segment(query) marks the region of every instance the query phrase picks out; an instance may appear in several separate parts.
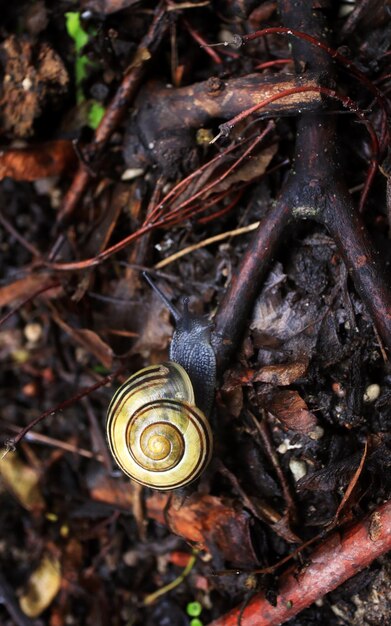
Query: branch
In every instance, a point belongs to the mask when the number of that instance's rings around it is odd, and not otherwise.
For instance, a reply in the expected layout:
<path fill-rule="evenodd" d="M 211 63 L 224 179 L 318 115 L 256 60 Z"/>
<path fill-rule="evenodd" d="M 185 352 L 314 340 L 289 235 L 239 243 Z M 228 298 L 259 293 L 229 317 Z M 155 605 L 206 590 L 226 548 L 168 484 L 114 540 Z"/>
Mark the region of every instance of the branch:
<path fill-rule="evenodd" d="M 347 530 L 333 533 L 327 540 L 312 553 L 309 565 L 300 571 L 296 568 L 291 568 L 283 574 L 280 580 L 277 603 L 275 607 L 270 604 L 263 593 L 257 594 L 243 611 L 240 622 L 242 626 L 276 626 L 282 624 L 356 574 L 376 559 L 391 549 L 391 502 L 387 502 L 364 519 Z M 209 626 L 237 626 L 242 608 L 238 607 L 227 614 L 212 622 Z"/>
<path fill-rule="evenodd" d="M 224 370 L 233 354 L 247 325 L 247 321 L 267 270 L 277 250 L 285 226 L 293 219 L 316 219 L 328 228 L 351 275 L 358 293 L 364 301 L 387 351 L 391 354 L 391 294 L 383 273 L 383 269 L 364 224 L 354 207 L 343 179 L 343 171 L 338 157 L 337 138 L 334 134 L 333 121 L 329 115 L 327 119 L 319 113 L 304 113 L 300 119 L 297 132 L 294 166 L 275 206 L 256 231 L 245 255 L 220 305 L 216 318 L 216 348 L 220 372 Z M 302 40 L 292 39 L 292 50 L 296 71 L 301 73 L 306 67 L 312 76 L 319 76 L 319 87 L 327 83 L 332 88 L 334 79 L 332 58 L 327 51 L 327 46 L 316 47 Z M 307 32 L 313 37 L 324 41 L 322 33 L 328 32 L 322 10 L 313 11 L 311 2 L 301 0 L 293 5 L 289 0 L 281 0 L 280 5 L 283 21 L 287 27 Z M 373 168 L 371 164 L 369 181 L 373 178 Z"/>

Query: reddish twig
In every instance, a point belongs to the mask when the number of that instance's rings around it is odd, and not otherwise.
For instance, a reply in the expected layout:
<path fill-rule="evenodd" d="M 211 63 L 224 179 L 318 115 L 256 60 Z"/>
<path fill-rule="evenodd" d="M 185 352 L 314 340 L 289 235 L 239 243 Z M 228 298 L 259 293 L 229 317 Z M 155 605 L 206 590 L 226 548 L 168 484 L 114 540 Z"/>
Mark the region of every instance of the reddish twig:
<path fill-rule="evenodd" d="M 366 441 L 359 465 L 352 478 L 349 483 L 349 484 L 339 505 L 332 522 L 332 527 L 335 527 L 337 525 L 340 515 L 342 511 L 346 505 L 354 490 L 358 482 L 360 476 L 362 472 L 367 456 L 368 446 L 368 442 Z"/>
<path fill-rule="evenodd" d="M 375 559 L 391 550 L 391 502 L 387 502 L 378 508 L 371 514 L 347 530 L 333 533 L 324 543 L 314 550 L 309 560 L 309 564 L 300 571 L 296 568 L 291 568 L 281 576 L 279 586 L 276 606 L 272 606 L 263 593 L 255 595 L 244 610 L 239 607 L 214 621 L 209 626 L 236 626 L 242 610 L 241 622 L 242 626 L 276 626 L 285 622 L 366 567 Z"/>
<path fill-rule="evenodd" d="M 142 236 L 157 228 L 166 227 L 178 223 L 178 221 L 205 211 L 208 207 L 203 205 L 196 209 L 190 206 L 194 201 L 220 183 L 241 164 L 273 128 L 273 123 L 269 122 L 264 130 L 255 139 L 251 138 L 241 143 L 251 141 L 250 145 L 234 163 L 230 168 L 196 193 L 190 198 L 170 210 L 167 210 L 169 199 L 171 204 L 179 194 L 179 190 L 183 188 L 186 181 L 188 182 L 212 164 L 222 158 L 222 154 L 220 154 L 182 181 L 167 194 L 155 208 L 148 213 L 143 225 L 137 230 L 122 240 L 94 257 L 80 261 L 65 263 L 46 262 L 46 266 L 59 271 L 81 270 L 98 265 L 114 254 L 125 248 L 131 243 Z M 226 152 L 230 152 L 239 146 L 233 144 Z M 186 210 L 189 206 L 188 213 Z"/>
<path fill-rule="evenodd" d="M 127 364 L 124 364 L 118 368 L 111 374 L 103 378 L 99 381 L 76 394 L 69 399 L 46 411 L 33 420 L 18 433 L 15 438 L 5 441 L 5 450 L 2 458 L 10 451 L 15 448 L 28 432 L 47 417 L 55 415 L 57 412 L 65 410 L 98 389 L 113 381 L 120 374 L 127 368 Z"/>
<path fill-rule="evenodd" d="M 216 64 L 221 64 L 222 60 L 218 53 L 209 46 L 208 46 L 206 42 L 203 38 L 191 25 L 185 18 L 183 21 L 187 30 L 192 37 L 205 51 Z"/>
<path fill-rule="evenodd" d="M 3 226 L 11 235 L 13 237 L 27 250 L 35 257 L 39 259 L 42 256 L 39 250 L 32 244 L 23 237 L 16 229 L 4 216 L 0 210 L 0 222 Z"/>
<path fill-rule="evenodd" d="M 280 66 L 281 65 L 285 65 L 292 62 L 292 58 L 285 58 L 281 59 L 278 59 L 272 60 L 265 62 L 259 64 L 254 67 L 255 70 L 263 70 L 272 67 Z"/>
<path fill-rule="evenodd" d="M 280 93 L 274 94 L 242 112 L 219 126 L 221 135 L 228 135 L 233 127 L 250 115 L 265 107 L 269 104 L 288 96 L 300 93 L 311 92 L 316 92 L 324 95 L 332 99 L 338 100 L 347 108 L 358 117 L 360 121 L 364 121 L 371 138 L 372 144 L 372 148 L 374 152 L 373 159 L 376 163 L 376 158 L 378 154 L 378 143 L 376 134 L 371 124 L 365 118 L 364 112 L 359 109 L 357 104 L 353 100 L 348 97 L 338 93 L 334 90 L 319 86 L 301 86 L 281 91 Z"/>
<path fill-rule="evenodd" d="M 243 43 L 271 34 L 277 34 L 293 36 L 309 43 L 314 46 L 323 50 L 333 59 L 337 61 L 342 65 L 374 94 L 383 108 L 386 106 L 382 93 L 365 74 L 358 69 L 351 59 L 343 55 L 338 51 L 320 39 L 309 34 L 289 27 L 270 27 L 242 36 Z"/>
<path fill-rule="evenodd" d="M 36 290 L 36 291 L 20 302 L 17 306 L 13 308 L 5 315 L 0 319 L 0 327 L 10 318 L 15 314 L 23 307 L 39 295 L 47 291 L 60 286 L 62 284 L 58 281 L 53 281 Z"/>

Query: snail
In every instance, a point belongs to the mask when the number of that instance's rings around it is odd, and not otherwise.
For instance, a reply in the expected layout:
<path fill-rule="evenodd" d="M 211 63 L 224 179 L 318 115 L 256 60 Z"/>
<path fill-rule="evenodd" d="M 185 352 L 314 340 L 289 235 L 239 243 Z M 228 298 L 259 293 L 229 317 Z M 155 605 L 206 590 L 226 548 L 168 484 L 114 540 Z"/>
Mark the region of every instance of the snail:
<path fill-rule="evenodd" d="M 175 320 L 175 329 L 170 347 L 170 361 L 161 364 L 148 366 L 132 375 L 115 393 L 109 406 L 107 416 L 107 438 L 112 453 L 121 470 L 135 481 L 155 489 L 166 490 L 185 486 L 197 479 L 210 461 L 212 450 L 212 434 L 208 419 L 213 404 L 216 373 L 216 358 L 210 342 L 211 324 L 206 318 L 190 314 L 188 307 L 188 299 L 184 299 L 182 314 L 176 309 L 164 294 L 153 282 L 149 275 L 144 272 L 144 277 L 169 309 Z"/>

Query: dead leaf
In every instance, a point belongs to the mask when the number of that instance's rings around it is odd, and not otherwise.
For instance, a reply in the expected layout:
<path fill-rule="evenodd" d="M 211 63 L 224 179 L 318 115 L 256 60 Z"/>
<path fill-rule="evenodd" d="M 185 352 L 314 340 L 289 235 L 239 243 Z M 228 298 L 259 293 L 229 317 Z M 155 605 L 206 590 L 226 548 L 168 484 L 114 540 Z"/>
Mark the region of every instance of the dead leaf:
<path fill-rule="evenodd" d="M 77 163 L 77 158 L 71 141 L 65 140 L 57 140 L 34 145 L 23 148 L 8 149 L 0 153 L 0 180 L 7 177 L 20 181 L 34 181 L 43 178 L 59 175 L 66 171 L 68 171 Z"/>
<path fill-rule="evenodd" d="M 170 321 L 170 313 L 160 299 L 152 293 L 150 301 L 150 306 L 136 309 L 138 314 L 138 323 L 139 337 L 133 347 L 132 352 L 144 354 L 154 352 L 158 353 L 156 357 L 161 358 L 160 352 L 166 349 L 172 335 L 173 330 Z"/>
<path fill-rule="evenodd" d="M 63 291 L 46 272 L 41 274 L 30 274 L 21 279 L 15 281 L 0 288 L 0 307 L 12 304 L 21 299 L 25 300 L 40 290 L 44 290 L 47 285 L 48 288 L 52 282 L 53 284 L 53 289 Z M 50 294 L 46 291 L 46 297 Z"/>
<path fill-rule="evenodd" d="M 152 496 L 146 499 L 145 504 L 147 517 L 155 520 L 164 525 L 169 521 L 170 529 L 175 533 L 189 541 L 195 542 L 203 549 L 215 546 L 220 550 L 225 560 L 237 565 L 250 564 L 257 562 L 250 536 L 250 515 L 243 509 L 238 501 L 206 495 L 200 495 L 196 494 L 184 500 L 180 497 L 162 493 L 154 492 Z M 133 510 L 135 496 L 128 481 L 110 478 L 103 472 L 96 471 L 88 476 L 88 485 L 91 497 L 95 500 L 118 507 L 124 510 Z"/>
<path fill-rule="evenodd" d="M 285 286 L 286 276 L 283 272 L 281 264 L 276 264 L 271 272 L 259 298 L 256 303 L 251 327 L 253 334 L 255 347 L 261 349 L 265 347 L 278 348 L 291 360 L 305 360 L 310 357 L 315 347 L 321 322 L 322 303 L 309 298 L 293 290 L 287 291 Z"/>
<path fill-rule="evenodd" d="M 235 183 L 242 182 L 250 182 L 260 177 L 265 171 L 277 151 L 278 147 L 277 142 L 264 148 L 260 151 L 248 157 L 246 161 L 213 189 L 213 193 L 219 193 L 234 186 Z"/>
<path fill-rule="evenodd" d="M 229 391 L 222 391 L 223 398 L 225 407 L 227 407 L 229 414 L 236 418 L 240 417 L 243 407 L 243 389 L 241 386 L 237 386 Z"/>
<path fill-rule="evenodd" d="M 183 503 L 177 502 L 173 499 L 170 507 L 166 513 L 166 518 L 169 522 L 170 528 L 176 534 L 196 543 L 203 549 L 215 546 L 220 550 L 224 558 L 234 564 L 249 564 L 257 562 L 250 536 L 250 516 L 240 507 L 238 502 L 213 496 L 194 494 Z M 146 503 L 148 516 L 160 518 L 165 510 L 166 494 L 155 493 Z"/>
<path fill-rule="evenodd" d="M 306 404 L 297 391 L 291 390 L 286 390 L 275 393 L 267 405 L 268 411 L 280 421 L 285 428 L 304 434 L 309 435 L 314 430 L 317 425 L 317 421 L 315 415 L 309 411 Z"/>
<path fill-rule="evenodd" d="M 39 472 L 22 461 L 16 452 L 9 452 L 0 462 L 0 474 L 7 489 L 15 496 L 22 506 L 28 510 L 36 512 L 45 509 L 45 502 L 40 487 L 40 476 Z"/>
<path fill-rule="evenodd" d="M 22 610 L 28 617 L 35 618 L 39 616 L 51 603 L 60 589 L 61 583 L 61 570 L 59 561 L 51 556 L 45 555 L 36 570 L 32 573 L 28 582 L 27 589 L 25 593 L 21 595 L 19 602 Z"/>
<path fill-rule="evenodd" d="M 361 453 L 354 453 L 337 462 L 334 462 L 301 478 L 297 483 L 297 491 L 325 491 L 329 492 L 338 488 L 338 486 L 349 484 L 348 483 L 360 464 Z"/>
<path fill-rule="evenodd" d="M 276 386 L 283 385 L 289 385 L 305 374 L 308 366 L 308 361 L 304 360 L 285 364 L 270 365 L 262 367 L 255 375 L 252 382 L 258 382 L 269 383 Z"/>
<path fill-rule="evenodd" d="M 87 352 L 91 354 L 108 369 L 112 368 L 113 352 L 109 345 L 102 340 L 95 332 L 88 329 L 76 329 L 72 327 L 64 321 L 56 310 L 52 307 L 53 318 L 56 323 L 73 339 L 75 343 L 81 345 Z"/>
<path fill-rule="evenodd" d="M 284 538 L 287 542 L 292 543 L 301 543 L 301 540 L 299 536 L 295 534 L 291 528 L 291 522 L 289 514 L 286 510 L 278 521 L 277 521 L 271 526 L 275 533 L 279 536 Z"/>
<path fill-rule="evenodd" d="M 351 496 L 358 482 L 360 476 L 362 472 L 367 455 L 368 447 L 368 443 L 366 440 L 360 463 L 349 484 L 339 505 L 334 517 L 332 524 L 333 528 L 337 524 L 342 510 L 343 510 Z"/>

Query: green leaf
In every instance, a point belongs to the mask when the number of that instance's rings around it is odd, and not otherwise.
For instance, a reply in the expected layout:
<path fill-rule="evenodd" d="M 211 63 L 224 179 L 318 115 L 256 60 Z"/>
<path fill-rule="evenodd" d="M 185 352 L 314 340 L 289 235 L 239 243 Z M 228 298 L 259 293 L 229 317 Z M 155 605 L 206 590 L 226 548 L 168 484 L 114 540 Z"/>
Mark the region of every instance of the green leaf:
<path fill-rule="evenodd" d="M 94 130 L 98 127 L 105 113 L 105 109 L 98 101 L 93 101 L 88 113 L 88 122 L 90 127 Z"/>
<path fill-rule="evenodd" d="M 190 626 L 203 626 L 203 623 L 197 618 L 193 618 L 190 622 Z"/>

